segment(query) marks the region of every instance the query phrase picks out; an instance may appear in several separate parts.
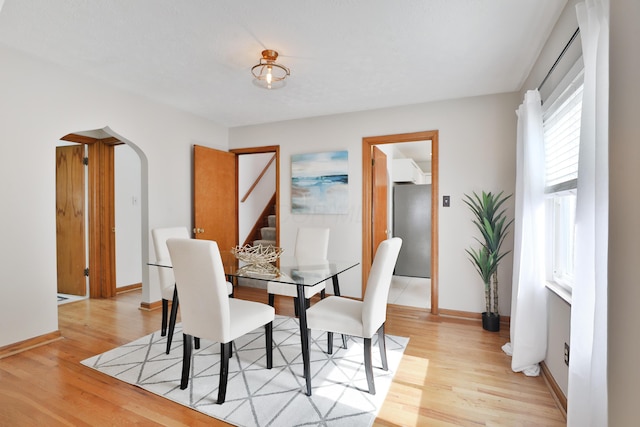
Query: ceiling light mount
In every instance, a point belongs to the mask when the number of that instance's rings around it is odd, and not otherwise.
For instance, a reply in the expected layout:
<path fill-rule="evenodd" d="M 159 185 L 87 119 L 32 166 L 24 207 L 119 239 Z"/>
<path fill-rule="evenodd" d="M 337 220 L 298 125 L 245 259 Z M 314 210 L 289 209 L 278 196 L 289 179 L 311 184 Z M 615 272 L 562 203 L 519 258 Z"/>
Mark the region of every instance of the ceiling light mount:
<path fill-rule="evenodd" d="M 290 70 L 283 65 L 275 62 L 278 56 L 278 51 L 267 49 L 261 52 L 262 57 L 258 64 L 254 65 L 251 70 L 254 77 L 254 84 L 264 88 L 271 89 L 279 88 L 285 85 L 285 80 L 290 74 Z"/>

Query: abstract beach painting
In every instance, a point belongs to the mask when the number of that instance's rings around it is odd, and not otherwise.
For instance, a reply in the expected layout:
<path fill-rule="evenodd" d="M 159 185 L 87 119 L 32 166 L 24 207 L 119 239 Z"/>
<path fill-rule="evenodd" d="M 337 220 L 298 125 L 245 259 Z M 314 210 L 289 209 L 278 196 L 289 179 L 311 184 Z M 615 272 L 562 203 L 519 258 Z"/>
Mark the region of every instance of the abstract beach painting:
<path fill-rule="evenodd" d="M 328 152 L 292 155 L 291 170 L 292 181 L 291 204 L 293 214 L 348 214 L 348 150 Z"/>

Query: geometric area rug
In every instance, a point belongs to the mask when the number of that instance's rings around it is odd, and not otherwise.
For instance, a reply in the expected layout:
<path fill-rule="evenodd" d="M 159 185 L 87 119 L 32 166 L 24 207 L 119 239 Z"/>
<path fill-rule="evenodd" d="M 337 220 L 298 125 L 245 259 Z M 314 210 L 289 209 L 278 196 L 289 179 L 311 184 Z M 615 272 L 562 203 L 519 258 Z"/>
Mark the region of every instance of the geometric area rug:
<path fill-rule="evenodd" d="M 273 369 L 267 370 L 264 343 L 264 328 L 259 328 L 233 342 L 233 356 L 230 360 L 226 399 L 222 405 L 216 404 L 218 387 L 220 344 L 201 339 L 201 348 L 193 351 L 192 370 L 188 388 L 180 391 L 182 360 L 182 341 L 181 324 L 176 325 L 170 355 L 165 355 L 166 339 L 158 331 L 122 346 L 82 361 L 83 365 L 231 424 L 244 427 L 279 426 L 371 426 L 384 400 L 408 342 L 409 338 L 386 335 L 388 371 L 382 371 L 377 342 L 374 336 L 372 350 L 376 395 L 369 394 L 365 375 L 362 339 L 349 338 L 347 350 L 343 349 L 341 336 L 334 333 L 333 355 L 326 354 L 326 333 L 312 330 L 310 346 L 312 385 L 312 396 L 306 396 L 303 373 L 298 320 L 294 318 L 276 315 L 273 326 Z"/>

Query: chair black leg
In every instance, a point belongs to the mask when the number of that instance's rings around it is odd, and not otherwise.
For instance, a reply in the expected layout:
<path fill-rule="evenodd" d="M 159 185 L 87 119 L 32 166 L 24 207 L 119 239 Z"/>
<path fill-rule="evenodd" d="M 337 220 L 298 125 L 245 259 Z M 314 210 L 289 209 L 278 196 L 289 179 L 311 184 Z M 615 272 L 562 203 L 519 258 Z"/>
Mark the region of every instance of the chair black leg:
<path fill-rule="evenodd" d="M 271 369 L 273 364 L 273 340 L 272 336 L 273 326 L 272 322 L 268 322 L 270 323 L 265 324 L 265 339 L 267 363 L 267 369 Z"/>
<path fill-rule="evenodd" d="M 169 328 L 168 332 L 167 341 L 166 354 L 169 354 L 172 342 L 176 321 L 179 302 L 177 290 L 177 287 L 174 287 L 174 290 L 172 302 L 171 312 L 169 320 Z"/>
<path fill-rule="evenodd" d="M 388 362 L 387 364 L 386 346 L 385 339 L 384 322 L 378 330 L 378 341 L 381 360 L 383 369 L 386 371 L 388 370 Z"/>
<path fill-rule="evenodd" d="M 324 299 L 326 296 L 326 290 L 324 289 L 320 291 L 322 292 L 320 293 L 321 299 Z"/>
<path fill-rule="evenodd" d="M 294 297 L 294 307 L 295 313 L 294 311 L 295 317 L 299 317 L 299 312 L 298 301 L 297 297 Z"/>
<path fill-rule="evenodd" d="M 192 350 L 192 336 L 185 334 L 183 334 L 183 358 L 182 375 L 180 389 L 184 390 L 187 388 L 189 379 L 190 369 Z"/>
<path fill-rule="evenodd" d="M 371 338 L 364 338 L 364 349 L 365 369 L 368 386 L 370 394 L 374 395 L 376 394 L 373 374 L 372 359 L 371 342 Z"/>
<path fill-rule="evenodd" d="M 333 350 L 333 332 L 327 332 L 327 352 L 328 354 L 332 354 Z"/>
<path fill-rule="evenodd" d="M 232 342 L 227 343 L 220 343 L 221 355 L 220 369 L 219 382 L 219 390 L 218 395 L 217 404 L 221 404 L 225 402 L 228 373 L 228 369 L 230 354 L 230 350 Z"/>
<path fill-rule="evenodd" d="M 168 300 L 167 300 L 163 298 L 162 301 L 162 310 L 161 331 L 161 336 L 166 336 L 167 331 L 168 311 Z"/>
<path fill-rule="evenodd" d="M 200 349 L 200 338 L 196 337 L 194 337 L 194 341 L 195 345 L 194 344 L 195 349 Z"/>
<path fill-rule="evenodd" d="M 343 334 L 342 333 L 343 348 L 345 349 L 349 348 L 348 347 L 347 335 Z"/>
<path fill-rule="evenodd" d="M 268 296 L 268 304 L 272 307 L 274 307 L 274 300 L 275 295 L 271 293 L 269 293 Z"/>

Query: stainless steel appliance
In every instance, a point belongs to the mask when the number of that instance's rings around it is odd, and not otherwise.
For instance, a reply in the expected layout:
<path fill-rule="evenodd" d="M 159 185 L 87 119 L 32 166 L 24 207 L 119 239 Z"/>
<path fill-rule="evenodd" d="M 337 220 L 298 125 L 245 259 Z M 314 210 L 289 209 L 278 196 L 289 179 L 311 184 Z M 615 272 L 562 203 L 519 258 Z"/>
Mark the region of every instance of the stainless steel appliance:
<path fill-rule="evenodd" d="M 393 188 L 393 236 L 402 238 L 403 242 L 396 266 L 395 275 L 430 278 L 431 274 L 430 264 L 431 256 L 431 184 L 395 184 Z"/>

